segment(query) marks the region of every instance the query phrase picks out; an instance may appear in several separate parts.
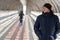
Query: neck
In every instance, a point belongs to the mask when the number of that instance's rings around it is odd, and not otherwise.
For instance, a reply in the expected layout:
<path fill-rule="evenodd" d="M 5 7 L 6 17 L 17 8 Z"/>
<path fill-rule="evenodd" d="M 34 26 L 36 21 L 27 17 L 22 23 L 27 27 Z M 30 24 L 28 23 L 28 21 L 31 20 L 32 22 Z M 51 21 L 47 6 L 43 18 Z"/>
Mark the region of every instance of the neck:
<path fill-rule="evenodd" d="M 54 14 L 50 12 L 48 13 L 44 13 L 43 11 L 43 15 L 47 15 L 45 16 L 49 15 L 53 15 Z"/>
<path fill-rule="evenodd" d="M 49 12 L 43 12 L 43 14 L 52 14 Z"/>

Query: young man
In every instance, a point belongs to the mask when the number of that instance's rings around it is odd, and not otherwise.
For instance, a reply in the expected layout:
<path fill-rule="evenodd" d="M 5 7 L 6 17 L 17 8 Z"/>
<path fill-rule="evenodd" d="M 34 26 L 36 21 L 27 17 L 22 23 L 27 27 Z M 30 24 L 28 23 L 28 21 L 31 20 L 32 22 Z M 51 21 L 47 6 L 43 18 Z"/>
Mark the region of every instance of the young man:
<path fill-rule="evenodd" d="M 51 4 L 47 3 L 43 5 L 43 10 L 42 15 L 40 15 L 38 16 L 34 26 L 34 30 L 39 39 L 40 40 L 55 40 L 56 38 L 56 34 L 60 32 L 59 20 L 57 16 L 55 15 L 54 14 L 52 10 L 50 9 L 52 8 Z"/>

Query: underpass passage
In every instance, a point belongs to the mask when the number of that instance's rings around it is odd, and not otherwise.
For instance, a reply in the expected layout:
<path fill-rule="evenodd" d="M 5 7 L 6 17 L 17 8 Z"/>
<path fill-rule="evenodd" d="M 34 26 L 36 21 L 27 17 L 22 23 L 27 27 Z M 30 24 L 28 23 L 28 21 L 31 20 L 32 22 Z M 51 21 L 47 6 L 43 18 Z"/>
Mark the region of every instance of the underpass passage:
<path fill-rule="evenodd" d="M 31 12 L 31 14 L 30 15 L 24 15 L 24 17 L 23 17 L 23 25 L 20 25 L 20 20 L 19 20 L 18 12 L 17 11 L 7 12 L 6 13 L 4 12 L 4 13 L 3 12 L 1 12 L 1 16 L 0 16 L 0 40 L 38 40 L 38 37 L 36 35 L 34 31 L 34 23 L 35 23 L 35 21 L 38 15 L 41 15 L 41 12 Z M 56 15 L 58 15 L 59 18 L 60 19 L 60 16 L 59 13 L 55 13 Z M 60 36 L 58 35 L 58 37 L 57 40 L 60 40 Z M 7 13 L 9 13 L 8 15 Z M 38 13 L 38 14 L 35 14 Z M 5 14 L 4 13 L 5 13 Z M 4 14 L 4 15 L 3 14 Z"/>
<path fill-rule="evenodd" d="M 15 12 L 9 12 L 9 14 L 6 14 L 2 15 L 1 13 L 0 20 L 0 40 L 38 40 L 38 38 L 35 33 L 34 30 L 34 23 L 37 17 L 37 16 L 41 14 L 41 11 L 40 13 L 36 12 L 31 12 L 31 14 L 29 15 L 24 15 L 23 20 L 23 25 L 20 25 L 20 22 L 19 17 L 17 12 L 13 13 Z M 58 13 L 54 13 L 57 15 L 58 15 L 58 16 L 60 20 L 60 17 Z M 60 36 L 56 39 L 59 40 L 60 40 Z M 7 11 L 6 13 L 8 13 Z M 4 13 L 5 13 L 5 12 L 4 11 Z M 37 13 L 39 14 L 36 14 Z"/>
<path fill-rule="evenodd" d="M 35 23 L 37 16 L 41 14 L 41 11 L 42 11 L 41 9 L 42 9 L 42 7 L 44 3 L 48 2 L 49 3 L 52 4 L 53 10 L 56 15 L 58 15 L 60 21 L 60 13 L 59 13 L 60 12 L 60 1 L 59 0 L 44 0 L 44 1 L 43 0 L 6 0 L 6 1 L 2 0 L 0 1 L 0 10 L 8 10 L 8 11 L 0 11 L 0 40 L 38 40 L 38 37 L 36 35 L 34 31 L 34 23 Z M 25 15 L 24 15 L 24 18 L 23 18 L 23 25 L 21 25 L 18 14 L 19 15 L 18 11 L 20 12 L 20 11 L 23 10 L 23 11 Z M 60 35 L 59 34 L 56 40 L 60 40 Z M 13 10 L 17 10 L 17 11 L 13 11 Z M 34 12 L 31 12 L 31 11 L 34 11 Z M 10 3 L 10 2 L 12 2 Z M 20 10 L 20 9 L 22 9 Z M 27 4 L 27 5 L 26 5 Z M 10 11 L 9 11 L 10 10 Z M 27 14 L 27 15 L 26 15 Z"/>
<path fill-rule="evenodd" d="M 10 14 L 11 16 L 9 16 L 7 15 L 5 16 L 5 15 L 1 16 L 0 18 L 2 18 L 0 22 L 0 40 L 38 40 L 38 37 L 35 35 L 35 33 L 34 33 L 33 24 L 32 21 L 29 15 L 25 15 L 23 19 L 23 25 L 22 26 L 20 25 L 20 20 L 19 20 L 19 17 L 17 13 L 12 13 L 12 14 Z M 15 14 L 13 15 L 13 14 Z M 4 17 L 6 17 L 4 18 Z M 2 21 L 2 20 L 4 20 Z M 11 16 L 12 16 L 12 17 Z"/>

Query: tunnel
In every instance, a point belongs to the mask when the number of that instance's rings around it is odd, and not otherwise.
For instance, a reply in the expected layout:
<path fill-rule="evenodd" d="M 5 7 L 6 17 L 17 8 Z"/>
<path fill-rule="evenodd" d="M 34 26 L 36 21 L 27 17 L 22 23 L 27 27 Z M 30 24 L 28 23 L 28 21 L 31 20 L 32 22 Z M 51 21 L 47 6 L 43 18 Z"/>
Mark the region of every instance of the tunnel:
<path fill-rule="evenodd" d="M 0 40 L 38 40 L 38 38 L 34 31 L 34 25 L 36 20 L 38 16 L 42 14 L 42 8 L 45 3 L 50 3 L 52 5 L 52 9 L 55 15 L 57 15 L 59 19 L 59 23 L 60 21 L 60 0 L 0 0 Z M 22 10 L 24 14 L 23 19 L 23 23 L 22 26 L 20 22 L 20 18 L 19 14 L 21 11 Z M 55 40 L 60 40 L 60 35 L 57 35 L 57 39 Z"/>

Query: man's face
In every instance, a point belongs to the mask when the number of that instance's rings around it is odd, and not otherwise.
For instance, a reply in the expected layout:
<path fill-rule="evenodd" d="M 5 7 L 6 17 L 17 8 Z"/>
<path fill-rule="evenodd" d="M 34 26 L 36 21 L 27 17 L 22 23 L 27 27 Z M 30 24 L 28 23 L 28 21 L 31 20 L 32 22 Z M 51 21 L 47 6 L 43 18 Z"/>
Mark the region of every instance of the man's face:
<path fill-rule="evenodd" d="M 48 8 L 44 7 L 43 8 L 43 12 L 45 13 L 49 13 L 50 11 Z"/>

